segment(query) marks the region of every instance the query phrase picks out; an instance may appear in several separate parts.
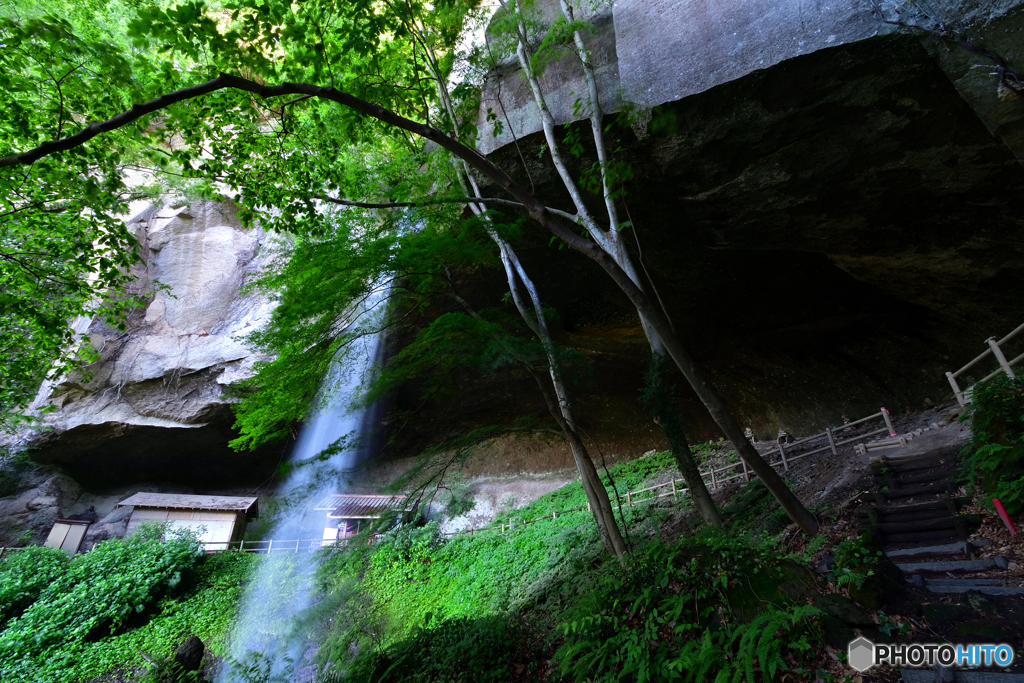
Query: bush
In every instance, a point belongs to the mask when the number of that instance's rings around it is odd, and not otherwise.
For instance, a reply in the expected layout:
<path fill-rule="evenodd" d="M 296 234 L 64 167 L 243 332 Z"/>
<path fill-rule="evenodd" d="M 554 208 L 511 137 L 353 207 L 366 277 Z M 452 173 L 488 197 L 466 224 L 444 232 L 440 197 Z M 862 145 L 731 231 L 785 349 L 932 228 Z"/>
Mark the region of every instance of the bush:
<path fill-rule="evenodd" d="M 838 587 L 850 584 L 857 588 L 862 587 L 866 580 L 875 573 L 872 567 L 877 566 L 883 553 L 876 548 L 870 536 L 863 535 L 856 538 L 844 540 L 834 547 L 834 566 L 830 576 L 830 581 Z"/>
<path fill-rule="evenodd" d="M 816 627 L 811 619 L 821 612 L 810 605 L 779 601 L 775 588 L 784 578 L 774 549 L 753 547 L 747 540 L 709 529 L 673 548 L 656 543 L 639 555 L 628 572 L 607 570 L 599 587 L 568 613 L 562 626 L 565 642 L 555 655 L 563 674 L 572 680 L 603 681 L 634 680 L 638 682 L 672 680 L 731 682 L 773 679 L 777 671 L 786 669 L 786 656 L 798 661 L 814 648 Z"/>
<path fill-rule="evenodd" d="M 91 552 L 73 557 L 65 571 L 39 593 L 38 598 L 26 608 L 22 615 L 10 621 L 0 637 L 0 672 L 6 680 L 37 680 L 40 670 L 76 660 L 75 644 L 115 631 L 133 615 L 142 612 L 164 593 L 178 585 L 183 572 L 193 567 L 202 554 L 196 537 L 186 534 L 175 534 L 166 542 L 162 540 L 164 529 L 158 526 L 144 526 L 127 540 L 115 539 L 99 544 Z"/>
<path fill-rule="evenodd" d="M 976 490 L 982 490 L 991 498 L 999 498 L 1010 514 L 1024 513 L 1024 379 L 1012 379 L 1003 376 L 974 387 L 972 402 L 966 415 L 972 419 L 972 440 L 965 449 L 964 465 L 967 477 Z"/>
<path fill-rule="evenodd" d="M 23 550 L 15 551 L 0 563 L 0 626 L 20 614 L 39 597 L 43 590 L 63 576 L 67 571 L 70 559 L 66 553 L 57 549 L 38 546 L 32 546 Z"/>

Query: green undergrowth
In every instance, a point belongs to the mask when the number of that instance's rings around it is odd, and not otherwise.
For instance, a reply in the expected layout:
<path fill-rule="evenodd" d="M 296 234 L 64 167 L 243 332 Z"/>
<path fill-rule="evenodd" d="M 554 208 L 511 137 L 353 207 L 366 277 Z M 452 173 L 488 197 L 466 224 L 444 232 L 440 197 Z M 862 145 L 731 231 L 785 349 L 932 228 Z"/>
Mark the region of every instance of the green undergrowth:
<path fill-rule="evenodd" d="M 610 498 L 615 505 L 617 495 L 622 504 L 626 504 L 626 492 L 645 488 L 651 479 L 675 467 L 675 462 L 670 452 L 660 452 L 629 461 L 609 466 L 608 471 L 612 477 L 611 481 L 603 469 L 599 468 L 599 473 L 606 486 Z M 500 513 L 495 520 L 494 524 L 527 521 L 576 508 L 586 508 L 587 499 L 579 479 L 543 496 L 523 507 Z"/>
<path fill-rule="evenodd" d="M 1024 511 L 1024 379 L 1001 376 L 991 381 L 976 385 L 972 393 L 972 402 L 965 417 L 970 417 L 972 424 L 972 439 L 964 450 L 963 464 L 965 476 L 976 493 L 983 493 L 986 499 L 998 498 L 1012 516 Z"/>
<path fill-rule="evenodd" d="M 0 563 L 0 608 L 4 613 L 0 626 L 0 679 L 15 682 L 79 683 L 117 672 L 133 681 L 150 666 L 147 660 L 166 660 L 187 636 L 197 635 L 217 654 L 222 654 L 243 585 L 259 557 L 235 553 L 204 556 L 193 538 L 181 537 L 163 541 L 158 529 L 135 534 L 131 539 L 105 541 L 92 551 L 69 560 L 62 552 L 44 547 L 17 552 Z"/>
<path fill-rule="evenodd" d="M 732 528 L 720 530 L 676 524 L 682 506 L 666 500 L 626 508 L 623 513 L 634 550 L 625 568 L 604 552 L 590 515 L 584 510 L 529 524 L 521 522 L 586 504 L 578 482 L 548 494 L 503 518 L 514 523 L 503 535 L 491 531 L 447 538 L 435 524 L 399 526 L 386 532 L 372 547 L 359 538 L 343 551 L 326 556 L 318 569 L 319 602 L 302 615 L 307 650 L 326 679 L 374 683 L 425 681 L 690 681 L 702 683 L 750 683 L 775 679 L 786 669 L 801 678 L 815 678 L 809 664 L 821 650 L 819 611 L 808 604 L 815 583 L 802 558 L 784 556 L 772 535 L 737 532 L 768 509 L 757 484 L 746 487 L 744 503 L 731 511 Z M 663 453 L 615 466 L 613 473 L 620 492 L 638 488 L 674 465 L 670 455 Z M 684 531 L 682 537 L 665 533 L 669 527 Z"/>
<path fill-rule="evenodd" d="M 486 532 L 445 537 L 436 523 L 394 525 L 371 545 L 365 532 L 339 552 L 324 551 L 315 558 L 314 601 L 296 616 L 290 616 L 291 588 L 303 581 L 300 556 L 232 553 L 204 556 L 188 538 L 168 543 L 146 536 L 103 544 L 99 550 L 69 560 L 53 550 L 34 549 L 0 564 L 0 647 L 6 647 L 2 680 L 83 683 L 87 681 L 154 679 L 151 661 L 168 663 L 177 644 L 197 634 L 217 658 L 233 666 L 230 680 L 254 683 L 286 680 L 296 667 L 316 667 L 319 681 L 364 683 L 506 681 L 684 681 L 696 683 L 758 683 L 779 678 L 783 670 L 800 679 L 814 679 L 812 660 L 820 650 L 818 612 L 811 606 L 814 582 L 800 557 L 785 557 L 772 534 L 747 532 L 772 512 L 758 484 L 747 485 L 726 509 L 727 529 L 698 528 L 684 501 L 668 499 L 625 508 L 621 513 L 633 551 L 624 567 L 605 552 L 586 509 L 526 525 L 524 521 L 586 504 L 581 488 L 575 482 L 505 516 L 506 533 Z M 674 464 L 669 454 L 661 453 L 613 467 L 620 493 L 663 478 Z M 232 651 L 232 643 L 251 642 L 252 635 L 291 645 L 288 657 L 243 657 Z M 268 582 L 248 634 L 237 619 L 244 589 L 261 585 Z"/>

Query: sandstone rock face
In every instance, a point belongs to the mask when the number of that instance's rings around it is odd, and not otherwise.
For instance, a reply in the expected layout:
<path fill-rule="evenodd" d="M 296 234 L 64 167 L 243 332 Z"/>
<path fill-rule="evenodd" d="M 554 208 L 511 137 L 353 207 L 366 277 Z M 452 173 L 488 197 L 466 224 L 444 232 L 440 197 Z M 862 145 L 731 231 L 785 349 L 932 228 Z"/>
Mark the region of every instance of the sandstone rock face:
<path fill-rule="evenodd" d="M 630 107 L 638 117 L 641 131 L 646 127 L 644 111 L 661 104 L 678 101 L 803 55 L 888 34 L 900 29 L 877 19 L 872 0 L 837 2 L 833 0 L 617 0 L 613 3 L 570 2 L 579 8 L 575 17 L 593 25 L 584 37 L 596 72 L 602 110 L 606 115 Z M 961 94 L 994 133 L 1024 159 L 1024 115 L 1016 105 L 1018 99 L 1000 91 L 986 59 L 932 37 L 923 31 L 915 31 Z M 486 79 L 477 121 L 482 134 L 479 148 L 486 154 L 542 129 L 532 94 L 515 59 L 508 59 Z M 936 0 L 929 4 L 941 22 L 962 27 L 977 44 L 996 51 L 1019 70 L 1022 44 L 1018 37 L 1024 20 L 1024 0 Z M 589 115 L 579 62 L 568 53 L 550 62 L 540 80 L 553 116 L 558 124 L 584 119 Z M 909 23 L 932 27 L 936 23 L 905 11 L 910 6 L 902 0 L 878 0 L 887 18 L 895 18 L 902 7 Z M 534 7 L 540 19 L 548 24 L 561 14 L 559 0 L 537 0 Z M 492 113 L 503 126 L 496 131 Z"/>
<path fill-rule="evenodd" d="M 15 494 L 0 499 L 0 546 L 20 545 L 27 541 L 39 543 L 45 539 L 56 519 L 66 517 L 81 495 L 81 487 L 68 476 L 47 472 L 37 471 L 22 475 L 20 488 Z"/>
<path fill-rule="evenodd" d="M 42 389 L 39 405 L 49 402 L 58 410 L 42 417 L 46 429 L 20 434 L 21 444 L 31 447 L 35 462 L 59 464 L 85 485 L 109 487 L 132 481 L 171 480 L 214 489 L 267 474 L 253 465 L 252 454 L 234 454 L 228 446 L 233 421 L 224 393 L 226 387 L 251 375 L 256 357 L 239 338 L 267 321 L 273 305 L 262 296 L 240 294 L 241 285 L 259 267 L 258 250 L 268 235 L 257 229 L 243 229 L 232 204 L 197 201 L 162 208 L 150 207 L 128 221 L 142 247 L 143 264 L 137 268 L 140 288 L 151 295 L 147 307 L 132 314 L 127 330 L 122 333 L 95 319 L 79 326 L 101 358 L 82 372 Z"/>

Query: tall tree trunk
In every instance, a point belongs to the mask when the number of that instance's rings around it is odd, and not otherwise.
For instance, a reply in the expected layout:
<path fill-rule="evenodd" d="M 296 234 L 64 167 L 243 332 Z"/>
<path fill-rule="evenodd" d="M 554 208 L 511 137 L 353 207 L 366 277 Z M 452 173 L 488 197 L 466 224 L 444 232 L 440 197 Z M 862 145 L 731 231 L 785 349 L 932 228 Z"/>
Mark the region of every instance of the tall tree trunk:
<path fill-rule="evenodd" d="M 578 433 L 553 343 L 536 287 L 529 277 L 511 246 L 500 237 L 483 214 L 486 208 L 472 201 L 468 206 L 475 215 L 483 217 L 490 237 L 497 246 L 505 269 L 510 293 L 521 317 L 539 339 L 545 352 L 551 382 L 555 392 L 556 403 L 552 403 L 542 380 L 534 374 L 525 361 L 521 361 L 536 379 L 552 417 L 558 422 L 571 449 L 591 511 L 598 526 L 603 544 L 623 562 L 628 549 L 616 522 L 608 494 L 592 460 Z M 436 67 L 436 62 L 426 40 L 422 40 L 441 101 L 452 125 L 453 134 L 457 135 L 457 122 L 445 82 Z M 472 188 L 472 196 L 480 196 L 479 187 L 465 160 L 460 159 L 461 168 L 455 168 L 459 182 L 467 196 Z M 517 276 L 527 291 L 533 308 L 533 316 L 521 298 L 517 281 Z"/>
<path fill-rule="evenodd" d="M 672 387 L 668 382 L 668 374 L 671 360 L 663 356 L 652 355 L 645 386 L 644 399 L 669 442 L 678 469 L 686 481 L 696 508 L 702 519 L 709 525 L 718 526 L 723 525 L 723 520 L 706 486 L 693 457 L 686 436 L 682 416 L 673 404 L 674 392 Z"/>
<path fill-rule="evenodd" d="M 608 227 L 607 231 L 601 228 L 591 214 L 575 182 L 564 163 L 554 133 L 555 124 L 537 77 L 532 70 L 528 54 L 527 27 L 520 14 L 517 23 L 517 56 L 533 92 L 552 160 L 576 207 L 577 215 L 597 244 L 614 259 L 637 287 L 643 290 L 643 284 L 621 237 L 621 227 L 609 174 L 609 160 L 603 127 L 603 117 L 596 80 L 588 52 L 579 31 L 574 32 L 575 51 L 580 61 L 588 91 L 590 124 L 597 155 Z M 722 519 L 700 475 L 681 426 L 681 416 L 668 414 L 675 409 L 670 399 L 652 403 L 652 415 L 671 445 L 678 466 L 702 518 L 706 523 L 717 526 L 722 524 Z M 645 316 L 640 314 L 641 324 L 655 358 L 665 358 L 667 354 L 665 347 Z M 574 22 L 573 10 L 565 0 L 561 0 L 561 9 L 567 21 Z M 511 12 L 512 8 L 506 4 L 505 9 Z"/>
<path fill-rule="evenodd" d="M 603 230 L 590 213 L 576 184 L 562 158 L 555 135 L 555 123 L 529 59 L 528 29 L 518 6 L 510 6 L 509 0 L 498 1 L 515 19 L 518 60 L 534 96 L 551 160 L 577 210 L 576 217 L 592 237 L 595 244 L 616 266 L 614 273 L 602 259 L 595 258 L 613 277 L 635 305 L 656 356 L 666 353 L 675 361 L 716 422 L 736 449 L 740 456 L 765 484 L 793 520 L 808 534 L 815 535 L 818 530 L 817 522 L 774 470 L 751 445 L 723 401 L 682 346 L 667 320 L 653 305 L 643 291 L 643 287 L 621 240 L 618 220 L 607 179 L 607 162 L 596 82 L 586 49 L 579 31 L 574 34 L 577 55 L 582 64 L 591 102 L 590 120 L 598 151 L 603 187 L 610 225 L 608 230 Z M 573 20 L 572 10 L 564 0 L 560 0 L 563 13 L 569 21 Z M 691 458 L 684 455 L 690 462 L 685 468 L 692 474 L 696 467 Z M 688 479 L 687 483 L 692 490 L 704 484 Z M 593 250 L 588 249 L 583 252 L 594 258 Z M 548 226 L 555 221 L 547 219 Z"/>

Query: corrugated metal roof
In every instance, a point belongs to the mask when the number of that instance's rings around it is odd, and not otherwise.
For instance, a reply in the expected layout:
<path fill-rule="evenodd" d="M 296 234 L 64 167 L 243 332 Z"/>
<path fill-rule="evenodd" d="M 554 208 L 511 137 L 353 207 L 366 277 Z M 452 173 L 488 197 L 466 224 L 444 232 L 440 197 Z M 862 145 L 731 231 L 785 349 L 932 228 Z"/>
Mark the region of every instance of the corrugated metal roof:
<path fill-rule="evenodd" d="M 199 510 L 230 510 L 243 511 L 250 517 L 258 517 L 257 497 L 244 497 L 209 495 L 159 493 L 140 492 L 118 503 L 118 507 L 127 506 L 154 508 Z"/>
<path fill-rule="evenodd" d="M 390 510 L 407 511 L 407 496 L 403 495 L 372 494 L 368 495 L 350 494 L 331 494 L 319 502 L 314 509 L 321 511 L 330 511 L 329 518 L 338 519 L 363 519 L 378 518 L 386 511 Z"/>

